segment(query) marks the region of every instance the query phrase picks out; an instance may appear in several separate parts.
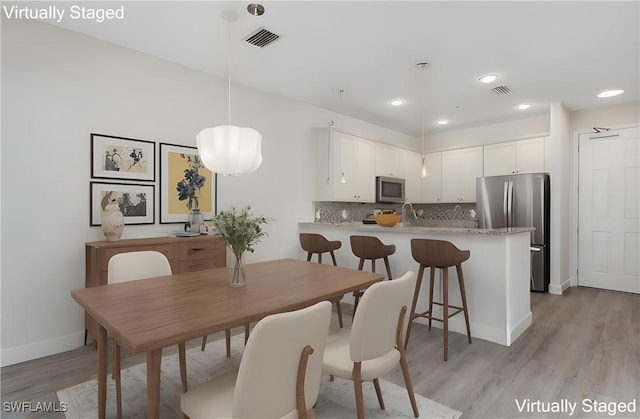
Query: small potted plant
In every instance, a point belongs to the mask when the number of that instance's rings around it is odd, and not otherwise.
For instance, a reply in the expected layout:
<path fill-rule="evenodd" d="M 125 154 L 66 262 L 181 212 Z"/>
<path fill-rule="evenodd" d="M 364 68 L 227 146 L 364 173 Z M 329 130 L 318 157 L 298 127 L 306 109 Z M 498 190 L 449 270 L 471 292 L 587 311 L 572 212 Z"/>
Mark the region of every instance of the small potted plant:
<path fill-rule="evenodd" d="M 238 210 L 235 206 L 229 211 L 222 211 L 214 217 L 212 222 L 221 237 L 231 248 L 233 255 L 233 261 L 230 267 L 229 285 L 233 287 L 241 287 L 246 285 L 246 276 L 243 256 L 246 251 L 254 253 L 254 245 L 258 243 L 262 237 L 268 235 L 262 228 L 262 224 L 267 224 L 269 220 L 262 216 L 254 216 L 251 212 L 251 206 L 246 206 Z"/>

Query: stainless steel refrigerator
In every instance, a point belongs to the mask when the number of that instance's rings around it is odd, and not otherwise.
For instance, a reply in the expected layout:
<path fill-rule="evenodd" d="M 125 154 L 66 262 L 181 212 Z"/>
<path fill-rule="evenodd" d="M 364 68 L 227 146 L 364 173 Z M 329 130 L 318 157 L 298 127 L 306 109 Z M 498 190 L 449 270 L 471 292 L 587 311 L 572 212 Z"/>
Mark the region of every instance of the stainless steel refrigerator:
<path fill-rule="evenodd" d="M 482 177 L 476 179 L 476 206 L 479 227 L 493 229 L 519 227 L 535 227 L 535 231 L 531 233 L 531 291 L 548 292 L 550 276 L 550 207 L 549 203 L 550 191 L 550 184 L 549 175 L 545 173 L 535 173 L 533 174 L 520 174 L 504 176 Z"/>

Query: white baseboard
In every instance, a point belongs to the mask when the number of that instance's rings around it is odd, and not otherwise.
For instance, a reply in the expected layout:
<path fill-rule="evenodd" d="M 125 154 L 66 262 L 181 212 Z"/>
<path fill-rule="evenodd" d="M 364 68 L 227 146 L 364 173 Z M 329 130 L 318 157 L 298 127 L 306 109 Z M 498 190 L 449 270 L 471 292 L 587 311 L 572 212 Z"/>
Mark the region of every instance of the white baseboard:
<path fill-rule="evenodd" d="M 508 338 L 507 338 L 509 346 L 532 324 L 532 315 L 531 311 L 527 312 L 508 332 Z"/>
<path fill-rule="evenodd" d="M 3 367 L 51 355 L 75 349 L 83 346 L 84 340 L 84 332 L 78 332 L 69 335 L 8 348 L 4 348 L 0 350 L 0 366 Z"/>
<path fill-rule="evenodd" d="M 551 294 L 558 295 L 562 295 L 564 291 L 571 287 L 572 279 L 569 278 L 565 280 L 560 284 L 550 284 L 549 287 L 549 293 Z M 576 279 L 576 283 L 577 285 L 577 281 Z"/>

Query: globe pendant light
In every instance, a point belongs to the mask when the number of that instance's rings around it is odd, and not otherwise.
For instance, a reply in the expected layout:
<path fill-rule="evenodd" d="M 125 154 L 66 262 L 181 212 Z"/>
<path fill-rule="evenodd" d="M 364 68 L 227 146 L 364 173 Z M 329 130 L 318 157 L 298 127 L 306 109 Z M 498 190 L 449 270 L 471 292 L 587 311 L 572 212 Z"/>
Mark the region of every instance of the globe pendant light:
<path fill-rule="evenodd" d="M 211 171 L 222 175 L 233 176 L 253 172 L 259 167 L 262 161 L 261 147 L 262 135 L 254 128 L 231 126 L 231 38 L 230 34 L 231 22 L 237 19 L 237 15 L 227 12 L 224 17 L 229 26 L 229 49 L 228 72 L 228 125 L 205 128 L 198 133 L 196 139 L 199 155 L 204 165 Z"/>

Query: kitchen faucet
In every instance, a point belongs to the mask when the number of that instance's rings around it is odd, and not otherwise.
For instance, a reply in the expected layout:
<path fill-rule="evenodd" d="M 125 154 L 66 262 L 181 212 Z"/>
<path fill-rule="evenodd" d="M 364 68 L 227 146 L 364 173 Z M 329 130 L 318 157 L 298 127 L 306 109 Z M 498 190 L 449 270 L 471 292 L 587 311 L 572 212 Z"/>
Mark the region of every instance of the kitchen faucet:
<path fill-rule="evenodd" d="M 409 206 L 412 212 L 414 219 L 414 221 L 418 219 L 418 217 L 415 210 L 410 202 L 406 202 L 402 205 L 401 209 L 403 226 L 407 221 L 405 217 L 405 207 L 408 206 Z"/>

